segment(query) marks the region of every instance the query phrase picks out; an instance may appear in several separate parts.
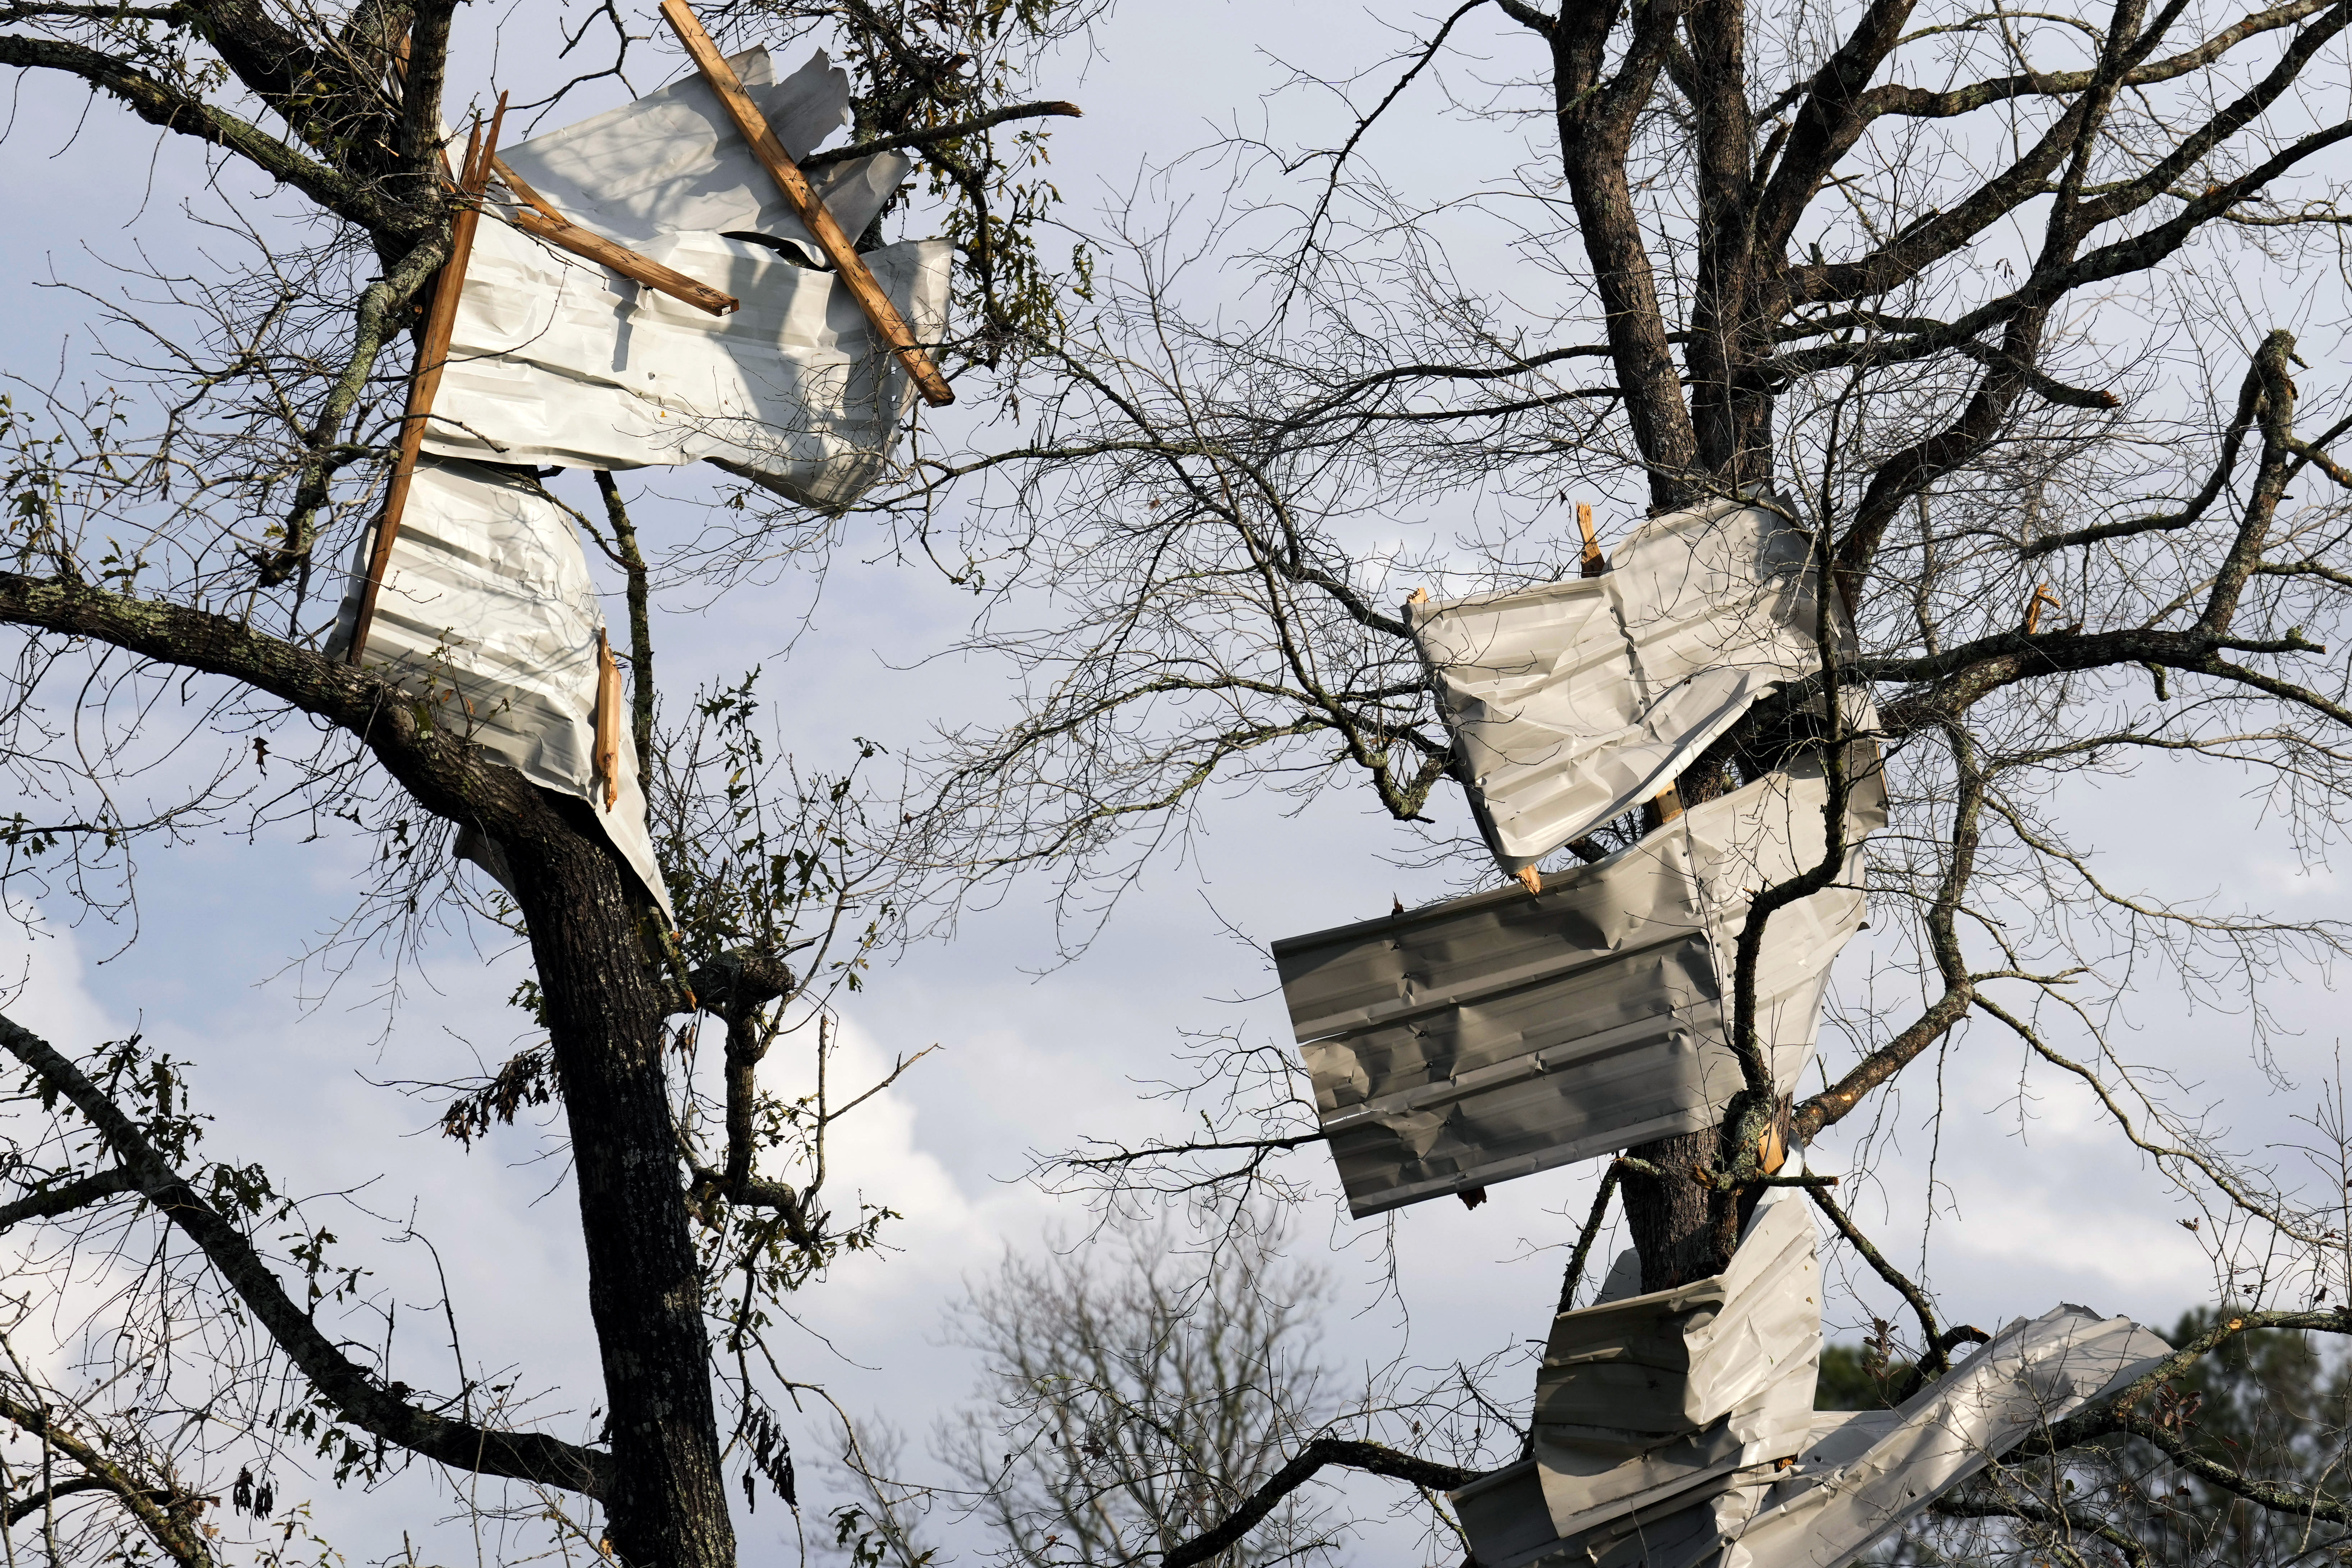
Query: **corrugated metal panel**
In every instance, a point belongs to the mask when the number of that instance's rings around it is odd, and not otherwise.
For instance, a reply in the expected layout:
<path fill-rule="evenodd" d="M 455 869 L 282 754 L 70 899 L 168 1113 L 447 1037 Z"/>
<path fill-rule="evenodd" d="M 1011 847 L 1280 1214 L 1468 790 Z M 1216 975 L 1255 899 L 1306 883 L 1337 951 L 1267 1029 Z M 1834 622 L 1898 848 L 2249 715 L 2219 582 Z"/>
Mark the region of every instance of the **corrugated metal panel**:
<path fill-rule="evenodd" d="M 698 72 L 630 103 L 503 150 L 501 159 L 572 221 L 635 248 L 666 234 L 750 230 L 793 241 L 814 261 L 822 258 L 800 220 L 757 161 Z M 847 122 L 850 87 L 846 74 L 819 52 L 782 83 L 775 83 L 767 50 L 758 47 L 729 58 L 788 153 L 799 160 Z M 912 167 L 904 154 L 887 153 L 818 169 L 810 180 L 845 231 L 855 237 L 868 225 Z"/>
<path fill-rule="evenodd" d="M 2088 1309 L 2069 1304 L 2032 1321 L 2014 1322 L 1944 1378 L 1901 1406 L 1886 1430 L 1857 1426 L 1806 1456 L 1769 1489 L 1757 1514 L 1732 1531 L 1722 1568 L 1837 1568 L 2012 1447 L 2041 1426 L 2058 1420 L 2142 1373 L 2171 1352 L 2168 1343 L 2126 1318 L 2101 1319 Z"/>
<path fill-rule="evenodd" d="M 1803 1194 L 1782 1188 L 1762 1197 L 1726 1272 L 1677 1289 L 1601 1302 L 1556 1317 L 1537 1387 L 1531 1436 L 1541 1490 L 1555 1529 L 1564 1535 L 1589 1527 L 1604 1514 L 1633 1511 L 1734 1468 L 1794 1454 L 1811 1431 L 1821 1340 L 1815 1232 Z"/>
<path fill-rule="evenodd" d="M 1652 520 L 1619 548 L 1602 576 L 1407 609 L 1463 761 L 1463 775 L 1482 829 L 1503 868 L 1516 871 L 1658 794 L 1772 687 L 1817 668 L 1816 605 L 1808 536 L 1767 508 L 1726 501 Z"/>
<path fill-rule="evenodd" d="M 1538 1429 L 1559 1428 L 1584 1439 L 1637 1451 L 1669 1436 L 1703 1428 L 1735 1411 L 1749 1408 L 1791 1367 L 1815 1368 L 1820 1347 L 1818 1273 L 1813 1224 L 1802 1192 L 1780 1187 L 1762 1196 L 1725 1272 L 1679 1287 L 1559 1313 L 1554 1321 L 1538 1382 L 1534 1418 Z M 1801 1409 L 1811 1408 L 1809 1384 Z"/>
<path fill-rule="evenodd" d="M 430 452 L 506 462 L 624 468 L 713 459 L 808 505 L 834 510 L 850 504 L 879 478 L 914 388 L 897 357 L 878 349 L 865 314 L 831 272 L 798 266 L 767 247 L 707 233 L 669 234 L 640 247 L 647 257 L 743 300 L 740 311 L 719 319 L 538 242 L 499 222 L 480 226 L 457 320 L 452 353 L 425 444 Z M 890 246 L 866 255 L 877 279 L 922 342 L 937 342 L 944 331 L 951 247 L 942 239 Z"/>
<path fill-rule="evenodd" d="M 387 672 L 428 706 L 436 724 L 459 732 L 538 784 L 592 802 L 599 825 L 667 914 L 670 904 L 649 839 L 634 746 L 625 738 L 618 749 L 617 799 L 608 810 L 593 762 L 598 634 L 605 623 L 573 521 L 526 479 L 470 463 L 427 457 L 418 463 L 403 525 L 395 536 L 362 664 Z M 373 536 L 362 540 L 331 647 L 347 647 Z"/>
<path fill-rule="evenodd" d="M 446 370 L 425 446 L 436 454 L 506 463 L 625 468 L 710 460 L 805 504 L 831 510 L 849 506 L 879 479 L 915 390 L 897 357 L 877 350 L 867 318 L 830 271 L 799 265 L 770 245 L 724 237 L 724 231 L 765 235 L 815 260 L 814 244 L 698 74 L 638 100 L 506 150 L 503 160 L 570 219 L 741 301 L 740 311 L 717 319 L 496 222 L 481 226 L 468 268 Z M 731 59 L 789 152 L 804 153 L 846 121 L 847 76 L 819 55 L 778 84 L 763 49 Z M 882 247 L 866 258 L 883 289 L 923 342 L 944 336 L 950 248 L 939 239 Z M 819 170 L 811 183 L 846 233 L 860 234 L 894 194 L 912 166 L 902 153 L 885 153 Z"/>
<path fill-rule="evenodd" d="M 2162 1341 L 2125 1319 L 2101 1320 L 2086 1309 L 2065 1305 L 2030 1322 L 2019 1321 L 1895 1412 L 1814 1413 L 1792 1467 L 1727 1469 L 1631 1511 L 1607 1511 L 1564 1532 L 1554 1528 L 1533 1460 L 1498 1471 L 1452 1495 L 1479 1568 L 1839 1568 L 2042 1426 L 2059 1420 L 2137 1376 L 2169 1351 Z"/>
<path fill-rule="evenodd" d="M 1817 768 L 1805 764 L 1700 805 L 1610 860 L 1550 879 L 1538 896 L 1514 889 L 1275 943 L 1273 951 L 1326 1131 L 1353 1211 L 1360 1215 L 1558 1166 L 1651 1139 L 1708 1126 L 1742 1081 L 1725 1036 L 1734 945 L 1751 892 L 1820 860 L 1826 788 Z M 1830 962 L 1863 918 L 1860 847 L 1853 848 L 1843 882 L 1774 916 L 1759 963 L 1759 1035 L 1781 1088 L 1791 1089 L 1810 1052 Z M 1884 822 L 1884 795 L 1874 772 L 1853 790 L 1852 839 Z"/>

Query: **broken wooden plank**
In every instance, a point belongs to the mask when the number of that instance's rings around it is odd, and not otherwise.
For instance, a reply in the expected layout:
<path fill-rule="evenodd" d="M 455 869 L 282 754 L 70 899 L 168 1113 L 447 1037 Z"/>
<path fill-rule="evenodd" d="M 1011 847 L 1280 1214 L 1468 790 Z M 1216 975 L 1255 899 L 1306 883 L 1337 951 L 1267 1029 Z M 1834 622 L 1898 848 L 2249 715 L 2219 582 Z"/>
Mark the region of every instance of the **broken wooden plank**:
<path fill-rule="evenodd" d="M 492 158 L 492 166 L 499 178 L 523 205 L 510 217 L 516 227 L 635 281 L 718 317 L 740 310 L 741 301 L 569 221 L 501 160 Z"/>
<path fill-rule="evenodd" d="M 953 391 L 925 353 L 852 243 L 819 199 L 686 0 L 663 0 L 660 11 L 768 174 L 794 209 L 870 321 L 877 336 L 900 359 L 926 401 L 936 406 L 953 403 Z"/>
<path fill-rule="evenodd" d="M 481 195 L 486 188 L 506 108 L 507 95 L 501 92 L 486 137 L 478 116 L 459 180 L 460 205 L 451 225 L 450 253 L 438 277 L 409 393 L 394 473 L 389 484 L 348 655 L 351 663 L 358 665 L 373 619 L 383 576 L 413 481 L 427 423 L 446 365 L 467 266 L 478 224 Z"/>

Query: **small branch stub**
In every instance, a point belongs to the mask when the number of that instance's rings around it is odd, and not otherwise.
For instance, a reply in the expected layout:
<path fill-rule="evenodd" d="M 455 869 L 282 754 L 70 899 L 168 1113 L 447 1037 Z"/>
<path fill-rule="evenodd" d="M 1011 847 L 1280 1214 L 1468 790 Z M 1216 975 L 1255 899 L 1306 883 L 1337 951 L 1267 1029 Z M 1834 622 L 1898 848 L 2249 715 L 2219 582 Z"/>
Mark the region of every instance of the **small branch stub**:
<path fill-rule="evenodd" d="M 2059 598 L 2052 592 L 2048 584 L 2044 582 L 2037 586 L 2026 607 L 2022 626 L 2023 632 L 2029 636 L 2035 635 L 2044 604 L 2053 610 L 2059 607 Z"/>

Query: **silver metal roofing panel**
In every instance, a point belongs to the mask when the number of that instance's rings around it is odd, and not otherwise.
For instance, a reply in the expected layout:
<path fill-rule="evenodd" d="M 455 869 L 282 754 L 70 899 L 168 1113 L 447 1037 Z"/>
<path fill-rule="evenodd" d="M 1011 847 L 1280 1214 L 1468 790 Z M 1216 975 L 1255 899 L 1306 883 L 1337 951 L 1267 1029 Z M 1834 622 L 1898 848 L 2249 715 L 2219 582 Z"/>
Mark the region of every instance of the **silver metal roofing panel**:
<path fill-rule="evenodd" d="M 753 231 L 793 240 L 814 261 L 821 254 L 698 72 L 625 105 L 515 145 L 500 153 L 503 161 L 572 221 L 636 249 L 664 235 L 693 231 Z M 783 82 L 774 82 L 767 50 L 757 47 L 730 59 L 787 153 L 800 160 L 848 121 L 848 76 L 820 51 Z M 810 180 L 838 223 L 853 238 L 864 230 L 912 168 L 902 154 L 889 153 L 816 170 Z"/>
<path fill-rule="evenodd" d="M 1741 1468 L 1791 1455 L 1803 1447 L 1813 1422 L 1813 1393 L 1821 1367 L 1821 1293 L 1811 1218 L 1801 1193 L 1784 1188 L 1764 1195 L 1724 1273 L 1675 1289 L 1605 1301 L 1556 1317 L 1536 1384 L 1533 1456 L 1537 1479 L 1555 1531 L 1570 1536 L 1614 1515 L 1636 1511 Z"/>
<path fill-rule="evenodd" d="M 1606 574 L 1516 592 L 1406 607 L 1458 748 L 1474 810 L 1500 864 L 1516 871 L 1658 794 L 1773 686 L 1817 668 L 1816 605 L 1808 535 L 1766 507 L 1723 501 L 1649 521 L 1617 550 Z"/>
<path fill-rule="evenodd" d="M 1882 1431 L 1857 1426 L 1806 1454 L 1773 1484 L 1756 1515 L 1729 1531 L 1722 1568 L 1837 1568 L 1979 1471 L 2042 1425 L 2058 1420 L 2142 1373 L 2171 1352 L 2169 1344 L 2126 1318 L 2101 1319 L 2088 1309 L 2064 1304 L 2037 1319 L 2014 1322 L 1947 1375 L 1903 1405 Z"/>
<path fill-rule="evenodd" d="M 1538 896 L 1515 888 L 1275 943 L 1273 950 L 1295 1029 L 1352 1211 L 1360 1216 L 1711 1125 L 1741 1080 L 1726 1034 L 1733 947 L 1752 892 L 1820 859 L 1826 787 L 1815 767 L 1774 774 L 1694 808 L 1617 857 L 1551 879 Z M 1811 1050 L 1830 961 L 1863 918 L 1858 846 L 1843 882 L 1773 917 L 1759 965 L 1759 1036 L 1782 1089 L 1791 1089 Z M 1873 774 L 1853 790 L 1852 839 L 1883 821 L 1883 795 Z"/>
<path fill-rule="evenodd" d="M 396 534 L 362 664 L 386 673 L 429 706 L 436 724 L 459 732 L 536 784 L 591 802 L 599 825 L 667 914 L 670 904 L 648 836 L 634 744 L 618 746 L 617 800 L 609 810 L 593 761 L 598 634 L 605 623 L 573 521 L 540 490 L 516 475 L 428 456 L 418 463 L 402 527 Z M 331 647 L 348 647 L 373 540 L 362 538 Z"/>
<path fill-rule="evenodd" d="M 441 456 L 618 469 L 711 459 L 808 505 L 833 510 L 850 505 L 880 477 L 914 390 L 902 364 L 877 345 L 866 315 L 831 272 L 795 265 L 768 247 L 703 232 L 667 234 L 644 244 L 644 255 L 741 300 L 741 310 L 719 319 L 496 222 L 480 226 L 457 319 L 451 356 L 424 445 Z M 944 331 L 951 249 L 944 239 L 888 246 L 865 256 L 877 279 L 921 341 L 936 342 Z"/>
<path fill-rule="evenodd" d="M 1710 1474 L 1687 1489 L 1629 1511 L 1603 1510 L 1568 1532 L 1555 1529 L 1535 1461 L 1521 1461 L 1451 1494 L 1481 1568 L 1840 1568 L 2043 1425 L 2054 1422 L 2138 1376 L 2169 1351 L 2164 1342 L 2125 1319 L 2102 1320 L 2086 1309 L 2065 1305 L 2031 1322 L 2019 1321 L 1896 1411 L 1812 1414 L 1795 1464 L 1784 1469 L 1765 1463 Z"/>
<path fill-rule="evenodd" d="M 1536 1461 L 1526 1459 L 1449 1494 L 1471 1547 L 1471 1561 L 1480 1568 L 1701 1568 L 1720 1557 L 1726 1534 L 1757 1510 L 1769 1484 L 1759 1470 L 1734 1468 L 1710 1473 L 1694 1485 L 1632 1510 L 1602 1511 L 1565 1537 L 1554 1529 L 1541 1496 Z M 1849 1418 L 1847 1413 L 1817 1413 L 1809 1430 L 1829 1430 Z"/>
<path fill-rule="evenodd" d="M 1796 1411 L 1810 1414 L 1821 1342 L 1815 1233 L 1807 1199 L 1797 1188 L 1777 1188 L 1760 1198 L 1726 1271 L 1683 1286 L 1559 1313 L 1554 1321 L 1538 1382 L 1533 1420 L 1539 1434 L 1549 1429 L 1590 1446 L 1633 1453 L 1739 1413 L 1736 1435 L 1754 1439 L 1785 1424 L 1786 1412 L 1768 1400 L 1793 1369 L 1804 1374 Z"/>

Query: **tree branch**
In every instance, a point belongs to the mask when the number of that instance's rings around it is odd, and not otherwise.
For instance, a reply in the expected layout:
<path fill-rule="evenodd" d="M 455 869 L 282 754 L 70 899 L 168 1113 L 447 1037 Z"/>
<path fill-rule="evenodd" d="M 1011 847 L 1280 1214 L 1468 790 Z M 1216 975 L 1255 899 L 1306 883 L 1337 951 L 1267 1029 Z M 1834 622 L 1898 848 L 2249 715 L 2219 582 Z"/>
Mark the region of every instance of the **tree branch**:
<path fill-rule="evenodd" d="M 798 161 L 803 174 L 879 153 L 923 146 L 940 142 L 956 140 L 1011 121 L 1048 117 L 1082 117 L 1084 111 L 1075 103 L 1055 100 L 1011 105 L 962 121 L 881 138 L 810 155 Z"/>
<path fill-rule="evenodd" d="M 292 1300 L 247 1237 L 199 1195 L 145 1138 L 133 1122 L 81 1069 L 37 1037 L 0 1015 L 0 1047 L 73 1104 L 114 1151 L 149 1201 L 199 1247 L 275 1343 L 348 1421 L 378 1436 L 452 1468 L 546 1484 L 595 1497 L 605 1496 L 611 1482 L 609 1456 L 540 1434 L 499 1431 L 428 1413 L 395 1396 L 372 1373 L 350 1361 Z"/>
<path fill-rule="evenodd" d="M 349 178 L 243 120 L 169 86 L 123 60 L 76 43 L 12 35 L 0 37 L 0 65 L 52 70 L 77 76 L 120 100 L 147 122 L 234 153 L 278 181 L 296 187 L 328 210 L 378 233 L 416 241 L 427 228 L 429 209 L 413 209 L 392 203 L 365 184 Z"/>
<path fill-rule="evenodd" d="M 94 1445 L 57 1422 L 46 1406 L 34 1406 L 0 1395 L 0 1415 L 54 1446 L 84 1469 L 86 1476 L 50 1488 L 46 1497 L 37 1496 L 9 1509 L 6 1522 L 12 1525 L 33 1507 L 70 1491 L 101 1488 L 118 1497 L 156 1544 L 182 1568 L 213 1568 L 215 1560 L 198 1531 L 193 1511 L 182 1511 L 195 1500 L 169 1490 L 140 1486 Z"/>
<path fill-rule="evenodd" d="M 1283 1498 L 1303 1485 L 1326 1465 L 1351 1468 L 1407 1481 L 1430 1489 L 1451 1490 L 1475 1479 L 1478 1473 L 1426 1460 L 1374 1443 L 1318 1436 L 1217 1525 L 1164 1552 L 1160 1568 L 1183 1568 L 1210 1560 L 1241 1540 L 1250 1528 L 1265 1518 Z"/>
<path fill-rule="evenodd" d="M 129 1169 L 121 1167 L 90 1174 L 33 1194 L 0 1207 L 0 1233 L 27 1220 L 52 1218 L 118 1195 L 141 1191 L 139 1180 Z"/>

